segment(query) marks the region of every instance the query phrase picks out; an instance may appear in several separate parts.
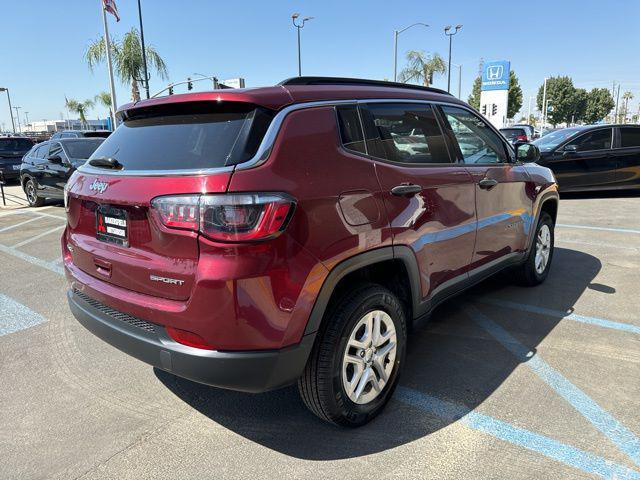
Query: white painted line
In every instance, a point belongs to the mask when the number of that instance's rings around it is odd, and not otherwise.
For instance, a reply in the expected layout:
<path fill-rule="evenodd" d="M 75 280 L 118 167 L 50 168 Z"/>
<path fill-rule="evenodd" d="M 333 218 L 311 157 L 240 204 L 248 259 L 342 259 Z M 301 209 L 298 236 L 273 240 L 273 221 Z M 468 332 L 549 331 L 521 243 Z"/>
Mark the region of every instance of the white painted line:
<path fill-rule="evenodd" d="M 560 239 L 556 239 L 556 243 L 561 243 L 572 244 L 593 246 L 598 247 L 613 248 L 626 250 L 639 251 L 640 247 L 637 248 L 628 246 L 620 245 L 613 243 L 592 242 L 575 240 Z"/>
<path fill-rule="evenodd" d="M 2 228 L 0 228 L 0 233 L 16 228 L 31 222 L 38 220 L 42 217 L 34 217 L 29 219 L 10 226 Z"/>
<path fill-rule="evenodd" d="M 2 252 L 20 259 L 40 267 L 51 271 L 61 276 L 64 276 L 64 270 L 62 267 L 33 256 L 29 255 L 14 248 L 10 247 L 0 244 L 0 252 Z"/>
<path fill-rule="evenodd" d="M 56 232 L 57 231 L 64 229 L 66 225 L 62 225 L 46 231 L 20 242 L 12 246 L 12 248 L 18 248 L 20 247 L 28 244 L 43 237 Z"/>
<path fill-rule="evenodd" d="M 622 233 L 640 234 L 640 230 L 634 229 L 619 228 L 607 227 L 602 227 L 581 225 L 567 224 L 556 224 L 556 226 L 565 228 L 584 229 L 602 231 L 606 231 Z"/>
<path fill-rule="evenodd" d="M 6 335 L 12 333 L 31 327 L 38 324 L 46 322 L 45 318 L 22 304 L 0 293 L 0 336 Z"/>

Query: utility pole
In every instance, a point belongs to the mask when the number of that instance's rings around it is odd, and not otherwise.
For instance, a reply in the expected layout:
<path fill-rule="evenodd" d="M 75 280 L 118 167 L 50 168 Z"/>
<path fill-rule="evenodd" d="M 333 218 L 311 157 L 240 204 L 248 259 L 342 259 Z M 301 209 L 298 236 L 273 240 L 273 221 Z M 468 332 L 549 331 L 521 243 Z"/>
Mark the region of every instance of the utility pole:
<path fill-rule="evenodd" d="M 25 127 L 28 127 L 29 125 L 29 121 L 28 116 L 29 112 L 27 111 L 24 112 L 25 118 Z"/>
<path fill-rule="evenodd" d="M 9 89 L 4 87 L 0 87 L 0 92 L 5 91 L 7 95 L 8 102 L 10 115 L 12 125 L 13 133 L 15 134 L 16 132 L 11 103 L 9 91 Z"/>
<path fill-rule="evenodd" d="M 618 107 L 619 103 L 620 87 L 622 85 L 618 84 L 615 105 L 614 122 L 612 123 L 618 123 Z"/>
<path fill-rule="evenodd" d="M 533 97 L 534 96 L 530 96 L 529 99 L 528 110 L 527 119 L 527 123 L 529 123 L 530 122 L 532 105 Z"/>

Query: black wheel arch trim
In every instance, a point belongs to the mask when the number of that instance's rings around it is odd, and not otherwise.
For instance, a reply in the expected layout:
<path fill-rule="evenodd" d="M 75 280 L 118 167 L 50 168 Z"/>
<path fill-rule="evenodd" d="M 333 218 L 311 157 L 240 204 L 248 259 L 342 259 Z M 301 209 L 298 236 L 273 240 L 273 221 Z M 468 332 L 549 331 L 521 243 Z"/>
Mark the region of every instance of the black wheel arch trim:
<path fill-rule="evenodd" d="M 408 246 L 387 246 L 364 252 L 356 255 L 341 262 L 330 271 L 322 286 L 308 320 L 304 335 L 317 332 L 320 328 L 325 312 L 335 288 L 344 277 L 362 268 L 389 260 L 398 260 L 403 262 L 408 274 L 411 290 L 412 305 L 415 312 L 420 310 L 422 302 L 420 296 L 421 291 L 419 271 L 417 261 L 414 254 Z"/>

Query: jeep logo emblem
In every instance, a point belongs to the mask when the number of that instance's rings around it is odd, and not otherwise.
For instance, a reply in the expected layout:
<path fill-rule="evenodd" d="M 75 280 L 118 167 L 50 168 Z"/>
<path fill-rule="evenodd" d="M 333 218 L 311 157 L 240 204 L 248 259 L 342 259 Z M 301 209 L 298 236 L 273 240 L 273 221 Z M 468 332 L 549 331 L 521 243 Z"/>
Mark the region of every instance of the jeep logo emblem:
<path fill-rule="evenodd" d="M 103 182 L 96 179 L 95 179 L 91 185 L 89 187 L 90 190 L 102 194 L 107 188 L 109 184 L 107 182 Z"/>

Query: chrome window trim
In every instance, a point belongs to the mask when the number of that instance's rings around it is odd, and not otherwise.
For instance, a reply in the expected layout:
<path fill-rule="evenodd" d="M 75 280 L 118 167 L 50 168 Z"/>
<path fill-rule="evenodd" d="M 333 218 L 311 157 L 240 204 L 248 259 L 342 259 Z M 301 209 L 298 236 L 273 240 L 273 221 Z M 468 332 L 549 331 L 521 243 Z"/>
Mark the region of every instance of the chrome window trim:
<path fill-rule="evenodd" d="M 382 103 L 406 103 L 446 105 L 464 109 L 475 115 L 479 115 L 474 110 L 462 103 L 432 100 L 407 99 L 401 97 L 397 98 L 383 98 L 332 100 L 328 100 L 298 103 L 286 106 L 277 112 L 267 130 L 255 155 L 245 162 L 229 166 L 200 169 L 140 170 L 110 170 L 93 167 L 86 163 L 79 167 L 78 172 L 106 176 L 194 176 L 233 172 L 235 170 L 245 170 L 257 167 L 267 161 L 285 118 L 292 112 L 310 108 L 353 104 Z M 490 122 L 486 122 L 489 127 L 499 134 Z"/>

